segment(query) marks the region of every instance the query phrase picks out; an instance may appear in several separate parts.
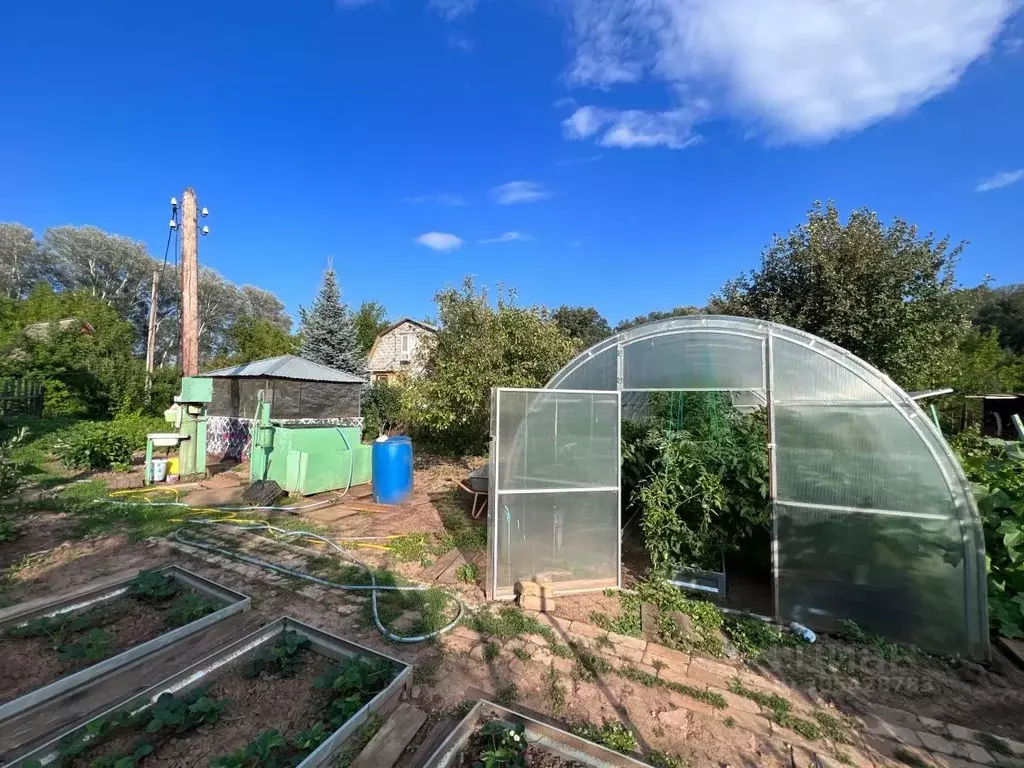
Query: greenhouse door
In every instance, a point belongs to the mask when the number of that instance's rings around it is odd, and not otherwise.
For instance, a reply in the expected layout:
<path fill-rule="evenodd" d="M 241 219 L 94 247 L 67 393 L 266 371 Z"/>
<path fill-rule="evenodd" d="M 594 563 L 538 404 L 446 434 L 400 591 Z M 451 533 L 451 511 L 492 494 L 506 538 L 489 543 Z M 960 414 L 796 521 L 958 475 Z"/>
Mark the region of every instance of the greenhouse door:
<path fill-rule="evenodd" d="M 597 590 L 620 585 L 620 397 L 618 392 L 538 389 L 493 389 L 492 395 L 486 590 L 489 599 L 512 598 L 517 580 L 550 581 L 559 593 Z"/>

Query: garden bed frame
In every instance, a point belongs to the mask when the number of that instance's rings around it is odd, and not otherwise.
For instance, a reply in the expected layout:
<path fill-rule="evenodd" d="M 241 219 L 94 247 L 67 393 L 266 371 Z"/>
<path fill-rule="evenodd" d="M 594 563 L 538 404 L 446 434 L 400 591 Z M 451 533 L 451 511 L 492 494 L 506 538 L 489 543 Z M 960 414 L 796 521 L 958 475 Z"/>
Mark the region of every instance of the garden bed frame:
<path fill-rule="evenodd" d="M 404 689 L 411 684 L 413 667 L 395 658 L 320 630 L 289 617 L 282 617 L 232 643 L 139 694 L 122 700 L 83 723 L 54 736 L 49 741 L 11 761 L 6 768 L 16 768 L 31 760 L 38 760 L 45 765 L 50 762 L 60 741 L 73 733 L 88 727 L 89 723 L 103 719 L 115 712 L 126 709 L 135 712 L 151 707 L 162 693 L 169 692 L 179 696 L 207 683 L 224 667 L 241 658 L 252 655 L 265 646 L 272 646 L 283 632 L 291 630 L 309 639 L 311 651 L 333 659 L 354 656 L 385 658 L 399 671 L 386 687 L 336 730 L 301 762 L 297 768 L 315 768 L 328 764 L 340 747 L 376 712 L 386 712 L 396 706 Z"/>
<path fill-rule="evenodd" d="M 606 748 L 593 742 L 485 700 L 480 699 L 422 766 L 422 768 L 450 768 L 456 765 L 461 752 L 466 748 L 472 736 L 489 715 L 512 725 L 522 726 L 528 743 L 553 753 L 565 759 L 576 761 L 592 768 L 652 768 L 649 764 Z"/>
<path fill-rule="evenodd" d="M 157 570 L 207 598 L 225 602 L 223 607 L 183 626 L 175 628 L 156 637 L 29 692 L 0 706 L 0 729 L 13 717 L 69 691 L 81 687 L 98 678 L 193 634 L 250 607 L 250 597 L 193 573 L 177 565 L 170 565 Z M 0 631 L 26 623 L 32 619 L 91 608 L 108 601 L 119 599 L 128 593 L 133 576 L 84 592 L 77 592 L 70 596 L 66 594 L 42 605 L 34 602 L 21 612 L 14 611 L 0 622 Z"/>

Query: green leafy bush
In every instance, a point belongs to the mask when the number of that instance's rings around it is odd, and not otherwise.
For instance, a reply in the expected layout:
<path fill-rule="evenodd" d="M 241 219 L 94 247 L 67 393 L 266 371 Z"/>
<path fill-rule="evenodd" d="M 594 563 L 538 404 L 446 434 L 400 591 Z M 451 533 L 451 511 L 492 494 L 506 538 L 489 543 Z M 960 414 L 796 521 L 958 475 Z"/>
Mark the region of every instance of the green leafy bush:
<path fill-rule="evenodd" d="M 638 511 L 647 549 L 655 570 L 662 573 L 685 567 L 720 571 L 724 553 L 738 550 L 743 542 L 767 531 L 771 520 L 768 483 L 768 462 L 764 413 L 741 414 L 719 393 L 659 394 L 651 399 L 651 416 L 647 424 L 623 430 L 623 483 L 632 509 Z"/>
<path fill-rule="evenodd" d="M 292 630 L 286 630 L 280 636 L 275 644 L 258 652 L 250 663 L 248 673 L 249 677 L 257 677 L 265 673 L 277 674 L 283 677 L 292 677 L 298 672 L 303 663 L 303 652 L 311 645 L 308 638 Z"/>
<path fill-rule="evenodd" d="M 66 467 L 81 469 L 108 469 L 115 463 L 130 463 L 133 451 L 131 444 L 127 437 L 111 428 L 107 422 L 81 422 L 63 434 L 55 447 L 56 456 Z"/>
<path fill-rule="evenodd" d="M 983 524 L 988 564 L 988 591 L 990 622 L 993 629 L 1006 637 L 1015 638 L 1024 637 L 1024 461 L 1009 454 L 1005 442 L 984 440 L 976 431 L 965 431 L 956 437 L 953 444 L 973 489 Z"/>
<path fill-rule="evenodd" d="M 53 446 L 54 452 L 61 463 L 70 468 L 87 469 L 110 469 L 114 464 L 130 465 L 134 452 L 145 448 L 147 433 L 167 430 L 167 423 L 161 419 L 134 414 L 121 415 L 110 421 L 81 421 L 62 431 L 57 437 Z"/>
<path fill-rule="evenodd" d="M 22 427 L 0 441 L 0 499 L 6 498 L 18 490 L 24 482 L 25 476 L 25 470 L 21 463 L 15 460 L 12 455 L 24 441 L 28 432 L 27 428 Z"/>
<path fill-rule="evenodd" d="M 385 381 L 379 381 L 364 391 L 361 403 L 361 410 L 364 420 L 364 438 L 372 440 L 382 434 L 390 434 L 391 430 L 398 426 L 402 415 L 401 386 L 396 384 L 391 384 Z"/>

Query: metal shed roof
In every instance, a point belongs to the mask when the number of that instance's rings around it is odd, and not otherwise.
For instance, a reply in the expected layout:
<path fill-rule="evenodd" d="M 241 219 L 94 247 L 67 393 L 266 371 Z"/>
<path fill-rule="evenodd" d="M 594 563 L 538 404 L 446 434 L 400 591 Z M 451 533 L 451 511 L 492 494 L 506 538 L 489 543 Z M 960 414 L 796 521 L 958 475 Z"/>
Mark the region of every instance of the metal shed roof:
<path fill-rule="evenodd" d="M 292 355 L 285 355 L 251 362 L 202 373 L 206 377 L 269 377 L 318 382 L 367 383 L 364 378 Z"/>

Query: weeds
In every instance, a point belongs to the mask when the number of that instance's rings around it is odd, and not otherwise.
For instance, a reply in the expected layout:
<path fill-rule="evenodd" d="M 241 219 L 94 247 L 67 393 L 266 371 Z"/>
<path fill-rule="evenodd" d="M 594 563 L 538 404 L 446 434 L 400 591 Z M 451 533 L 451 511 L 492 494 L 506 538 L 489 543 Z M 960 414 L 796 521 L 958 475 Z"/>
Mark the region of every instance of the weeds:
<path fill-rule="evenodd" d="M 736 724 L 735 717 L 729 716 L 723 720 L 723 724 L 728 728 L 733 728 Z"/>
<path fill-rule="evenodd" d="M 914 768 L 929 768 L 929 764 L 917 754 L 907 748 L 899 747 L 893 751 L 893 757 L 897 760 L 905 764 Z"/>
<path fill-rule="evenodd" d="M 737 679 L 733 679 L 730 684 L 730 691 L 753 701 L 766 711 L 769 719 L 781 726 L 793 731 L 810 741 L 818 741 L 825 735 L 840 741 L 846 741 L 841 722 L 837 718 L 819 711 L 814 714 L 816 723 L 792 714 L 790 702 L 778 694 L 761 692 L 748 689 Z"/>
<path fill-rule="evenodd" d="M 13 522 L 7 515 L 0 515 L 0 543 L 13 541 L 19 536 Z"/>
<path fill-rule="evenodd" d="M 520 646 L 513 650 L 513 654 L 520 660 L 524 662 L 530 660 L 531 656 L 526 650 L 525 648 Z"/>
<path fill-rule="evenodd" d="M 580 644 L 574 643 L 570 646 L 576 658 L 574 671 L 579 679 L 590 682 L 603 675 L 612 672 L 613 668 L 609 662 L 602 657 L 590 651 Z"/>
<path fill-rule="evenodd" d="M 678 755 L 673 755 L 663 752 L 657 751 L 649 754 L 646 759 L 649 764 L 655 768 L 690 768 L 691 763 L 684 758 Z"/>
<path fill-rule="evenodd" d="M 478 566 L 474 563 L 462 563 L 456 570 L 456 579 L 461 582 L 468 583 L 475 583 L 479 577 L 479 571 Z"/>
<path fill-rule="evenodd" d="M 723 631 L 743 656 L 750 659 L 759 660 L 763 658 L 766 651 L 779 647 L 794 647 L 802 642 L 794 635 L 773 624 L 749 617 L 737 617 L 731 616 L 724 619 Z"/>
<path fill-rule="evenodd" d="M 723 696 L 707 688 L 703 689 L 677 682 L 662 679 L 631 666 L 627 665 L 615 670 L 617 674 L 624 678 L 648 687 L 662 687 L 693 699 L 707 704 L 718 709 L 726 709 L 728 704 Z"/>
<path fill-rule="evenodd" d="M 837 743 L 848 743 L 849 741 L 843 721 L 839 718 L 821 710 L 816 710 L 811 714 L 817 722 L 823 736 Z"/>
<path fill-rule="evenodd" d="M 351 764 L 378 732 L 383 725 L 384 719 L 379 713 L 375 712 L 370 715 L 365 723 L 350 740 L 349 744 L 332 763 L 333 768 L 348 768 Z"/>
<path fill-rule="evenodd" d="M 602 745 L 613 750 L 627 755 L 638 751 L 639 747 L 635 736 L 624 724 L 614 721 L 605 721 L 599 728 L 589 724 L 584 724 L 573 728 L 573 732 L 580 737 Z"/>
<path fill-rule="evenodd" d="M 992 734 L 985 732 L 978 732 L 976 736 L 977 741 L 984 747 L 994 754 L 1011 757 L 1015 754 L 1006 741 Z"/>
<path fill-rule="evenodd" d="M 510 683 L 502 687 L 496 692 L 495 700 L 499 704 L 506 707 L 510 707 L 515 703 L 518 698 L 518 689 L 515 683 Z"/>
<path fill-rule="evenodd" d="M 553 711 L 558 714 L 565 710 L 567 690 L 562 683 L 557 671 L 554 667 L 549 667 L 547 675 L 547 695 L 551 703 Z"/>
<path fill-rule="evenodd" d="M 486 662 L 491 662 L 498 657 L 500 650 L 497 644 L 489 642 L 484 644 L 483 649 L 483 657 Z"/>
<path fill-rule="evenodd" d="M 495 613 L 486 608 L 478 611 L 465 621 L 468 627 L 482 634 L 504 639 L 517 637 L 527 634 L 535 634 L 543 637 L 552 653 L 561 658 L 572 658 L 572 651 L 564 644 L 559 642 L 551 627 L 524 613 L 519 608 L 512 606 L 503 606 Z"/>

